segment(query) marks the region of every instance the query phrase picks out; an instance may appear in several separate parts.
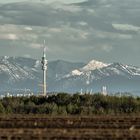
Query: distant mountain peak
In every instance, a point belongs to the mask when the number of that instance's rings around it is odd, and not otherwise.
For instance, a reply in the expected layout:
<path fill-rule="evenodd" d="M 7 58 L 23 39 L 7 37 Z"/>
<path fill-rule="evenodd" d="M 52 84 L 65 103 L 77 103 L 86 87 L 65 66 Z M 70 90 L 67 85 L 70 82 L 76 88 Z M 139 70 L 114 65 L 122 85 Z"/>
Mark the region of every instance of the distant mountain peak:
<path fill-rule="evenodd" d="M 111 64 L 107 64 L 100 61 L 94 60 L 92 60 L 80 70 L 85 71 L 89 71 L 93 70 L 98 69 L 109 66 Z"/>

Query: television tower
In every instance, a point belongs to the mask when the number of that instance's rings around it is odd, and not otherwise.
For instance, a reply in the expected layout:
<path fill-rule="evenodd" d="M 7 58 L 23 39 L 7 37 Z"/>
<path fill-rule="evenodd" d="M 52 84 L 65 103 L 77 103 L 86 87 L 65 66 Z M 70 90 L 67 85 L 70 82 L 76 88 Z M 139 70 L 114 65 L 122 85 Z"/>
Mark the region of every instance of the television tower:
<path fill-rule="evenodd" d="M 47 96 L 47 88 L 46 81 L 47 77 L 46 76 L 47 70 L 47 66 L 48 62 L 46 58 L 46 53 L 45 40 L 44 41 L 44 49 L 43 53 L 42 62 L 40 63 L 42 63 L 43 77 L 43 96 Z"/>

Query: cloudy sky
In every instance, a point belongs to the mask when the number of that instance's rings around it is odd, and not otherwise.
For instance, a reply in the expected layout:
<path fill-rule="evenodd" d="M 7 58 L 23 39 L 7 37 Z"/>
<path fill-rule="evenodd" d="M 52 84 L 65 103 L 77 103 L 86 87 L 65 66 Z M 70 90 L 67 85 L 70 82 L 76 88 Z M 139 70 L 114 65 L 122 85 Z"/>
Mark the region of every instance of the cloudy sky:
<path fill-rule="evenodd" d="M 106 62 L 118 62 L 140 66 L 140 0 L 1 0 L 0 3 L 0 55 L 16 56 L 20 56 L 29 57 L 40 59 L 42 52 L 42 44 L 44 39 L 46 40 L 47 48 L 47 54 L 48 60 L 53 60 L 60 59 L 79 62 L 86 62 L 92 59 L 100 60 Z"/>

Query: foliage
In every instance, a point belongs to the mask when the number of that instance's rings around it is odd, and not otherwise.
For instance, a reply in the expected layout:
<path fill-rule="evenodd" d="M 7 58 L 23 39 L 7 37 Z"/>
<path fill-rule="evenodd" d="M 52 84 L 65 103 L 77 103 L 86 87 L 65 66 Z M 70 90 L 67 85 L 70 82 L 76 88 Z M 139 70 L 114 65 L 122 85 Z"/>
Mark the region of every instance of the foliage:
<path fill-rule="evenodd" d="M 0 101 L 0 114 L 5 113 L 5 109 L 2 103 Z"/>
<path fill-rule="evenodd" d="M 39 114 L 60 115 L 85 115 L 104 114 L 123 114 L 140 113 L 140 99 L 139 97 L 135 98 L 130 96 L 116 97 L 118 96 L 104 96 L 100 94 L 93 94 L 95 95 L 86 94 L 82 95 L 78 94 L 74 94 L 72 95 L 64 93 L 59 93 L 59 94 L 48 96 L 50 97 L 41 97 L 33 96 L 29 98 L 30 97 L 13 97 L 7 98 L 7 97 L 0 100 L 0 112 L 1 114 L 5 113 L 10 114 Z"/>

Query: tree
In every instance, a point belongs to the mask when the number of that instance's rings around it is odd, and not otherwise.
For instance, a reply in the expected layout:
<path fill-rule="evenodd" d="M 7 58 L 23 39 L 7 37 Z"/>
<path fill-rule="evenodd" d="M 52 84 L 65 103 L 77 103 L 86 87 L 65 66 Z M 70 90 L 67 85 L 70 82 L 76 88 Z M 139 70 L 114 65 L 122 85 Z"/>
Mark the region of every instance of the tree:
<path fill-rule="evenodd" d="M 1 115 L 3 113 L 5 113 L 5 109 L 2 103 L 0 101 L 0 111 Z"/>

